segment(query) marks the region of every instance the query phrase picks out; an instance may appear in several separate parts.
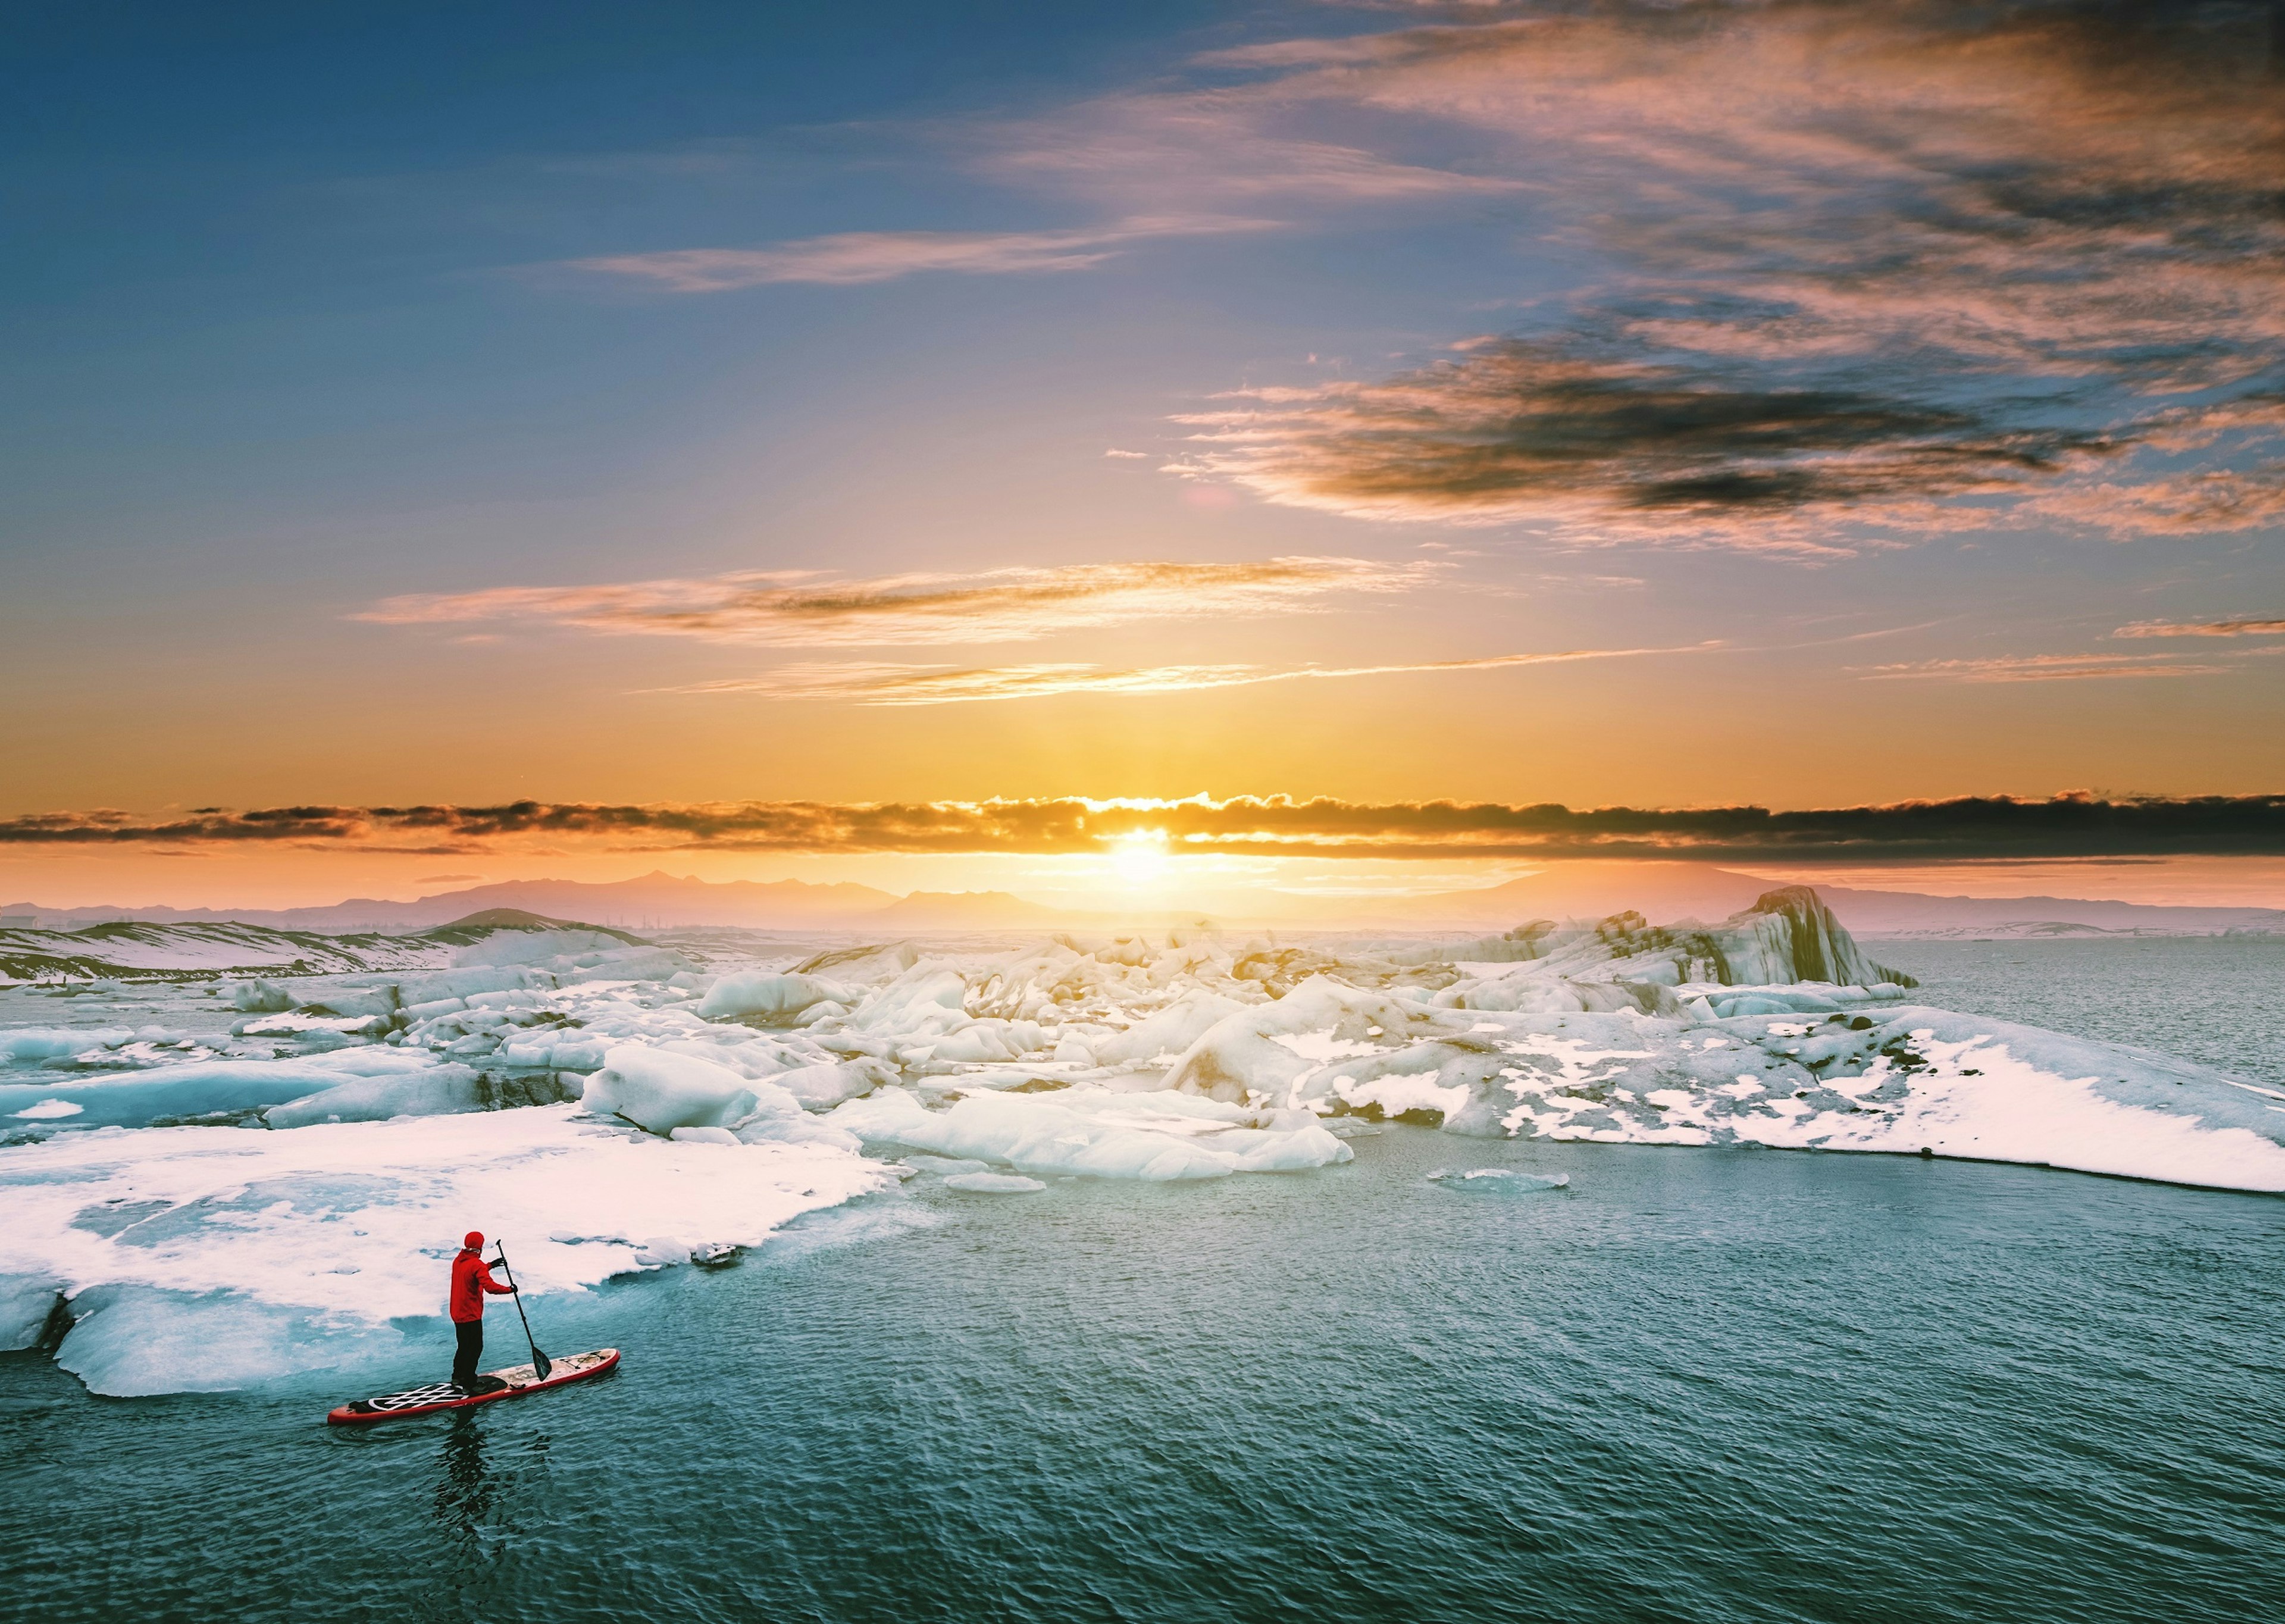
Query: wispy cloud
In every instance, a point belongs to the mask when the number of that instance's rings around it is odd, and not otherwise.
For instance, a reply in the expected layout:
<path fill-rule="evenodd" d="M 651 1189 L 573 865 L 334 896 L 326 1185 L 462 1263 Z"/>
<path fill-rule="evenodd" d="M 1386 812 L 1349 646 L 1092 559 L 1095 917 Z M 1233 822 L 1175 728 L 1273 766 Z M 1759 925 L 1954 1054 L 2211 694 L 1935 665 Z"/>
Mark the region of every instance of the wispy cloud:
<path fill-rule="evenodd" d="M 855 663 L 790 664 L 753 678 L 709 681 L 662 691 L 690 694 L 755 694 L 781 699 L 833 701 L 871 706 L 914 706 L 1041 697 L 1074 694 L 1159 694 L 1312 679 L 1338 679 L 1409 673 L 1469 671 L 1605 659 L 1710 651 L 1722 646 L 1712 642 L 1667 648 L 1583 649 L 1349 667 L 1201 664 L 1119 669 L 1086 663 L 1037 663 L 974 669 Z"/>
<path fill-rule="evenodd" d="M 895 231 L 840 233 L 754 248 L 702 247 L 593 257 L 569 262 L 573 270 L 639 281 L 674 294 L 707 294 L 786 283 L 845 285 L 876 283 L 927 271 L 975 274 L 1031 274 L 1088 270 L 1135 243 L 1158 239 L 1220 235 L 1271 229 L 1274 221 L 1213 216 L 1136 216 L 1100 227 L 1041 231 Z"/>
<path fill-rule="evenodd" d="M 2119 627 L 2110 635 L 2119 638 L 2227 638 L 2285 635 L 2285 618 L 2252 618 L 2249 617 L 2186 623 L 2148 622 Z"/>
<path fill-rule="evenodd" d="M 2053 491 L 2027 505 L 2029 514 L 2082 524 L 2121 536 L 2215 534 L 2271 527 L 2285 521 L 2285 462 L 2273 462 L 2250 468 L 2205 468 L 2185 473 L 2150 472 L 2139 479 L 2093 482 Z"/>
<path fill-rule="evenodd" d="M 1781 812 L 1752 805 L 1673 809 L 1421 802 L 1379 804 L 1276 796 L 1103 801 L 1076 797 L 856 804 L 808 802 L 616 804 L 525 801 L 487 806 L 382 807 L 309 805 L 234 812 L 211 808 L 156 820 L 110 810 L 0 819 L 0 845 L 147 847 L 189 850 L 249 844 L 418 851 L 580 848 L 640 851 L 707 850 L 790 852 L 1098 853 L 1138 833 L 1163 836 L 1176 852 L 1375 858 L 1689 858 L 1712 861 L 1892 862 L 2101 856 L 2285 854 L 2285 796 L 2108 799 L 2080 794 L 2036 801 L 1992 796 Z"/>
<path fill-rule="evenodd" d="M 1517 177 L 1473 173 L 1396 159 L 1353 145 L 1273 133 L 1259 103 L 1248 98 L 1211 93 L 1117 96 L 1089 103 L 1057 117 L 994 129 L 978 167 L 1000 178 L 1048 184 L 1094 197 L 1173 208 L 1276 204 L 1390 204 L 1497 196 L 1529 190 L 1532 183 Z"/>
<path fill-rule="evenodd" d="M 1237 563 L 1133 562 L 1004 569 L 962 575 L 922 573 L 833 581 L 798 572 L 741 572 L 695 579 L 668 579 L 578 587 L 502 587 L 460 593 L 404 595 L 385 600 L 351 618 L 391 624 L 507 623 L 772 646 L 1018 642 L 1055 633 L 1140 621 L 1296 614 L 1329 609 L 1341 595 L 1402 593 L 1429 585 L 1446 567 L 1428 560 L 1394 564 L 1358 558 L 1297 556 Z"/>
<path fill-rule="evenodd" d="M 1918 679 L 1975 684 L 2174 678 L 2226 674 L 2237 668 L 2226 665 L 2186 662 L 2173 655 L 2042 655 L 1938 660 L 1875 667 L 1860 673 L 1869 679 Z"/>

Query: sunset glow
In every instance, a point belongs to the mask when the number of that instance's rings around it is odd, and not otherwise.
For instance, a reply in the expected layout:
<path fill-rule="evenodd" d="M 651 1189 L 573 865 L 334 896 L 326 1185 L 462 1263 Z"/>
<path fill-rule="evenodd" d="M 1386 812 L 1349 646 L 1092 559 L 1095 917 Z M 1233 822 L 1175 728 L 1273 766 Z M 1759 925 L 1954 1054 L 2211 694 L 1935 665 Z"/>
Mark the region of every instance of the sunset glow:
<path fill-rule="evenodd" d="M 857 859 L 864 809 L 1138 797 L 1574 809 L 1838 811 L 1975 798 L 2263 796 L 2285 783 L 2284 233 L 2273 203 L 2281 112 L 2261 6 L 1543 4 L 1486 5 L 1286 5 L 911 25 L 907 49 L 964 66 L 924 108 L 854 43 L 775 45 L 762 20 L 613 22 L 576 96 L 506 91 L 496 119 L 412 109 L 304 36 L 255 27 L 211 95 L 244 109 L 259 144 L 180 118 L 134 67 L 88 70 L 27 159 L 79 177 L 126 173 L 68 130 L 161 129 L 153 197 L 107 218 L 23 209 L 15 502 L 0 628 L 9 698 L 0 876 L 51 902 L 188 898 L 225 858 L 214 820 L 294 809 L 624 808 L 515 830 L 357 813 L 270 831 L 308 875 L 401 892 L 469 849 L 629 875 L 687 846 L 758 880 Z M 2285 835 L 2238 820 L 2226 840 L 1984 846 L 1978 861 L 2277 854 Z M 984 862 L 1030 839 L 954 814 L 885 848 Z M 797 804 L 818 837 L 696 835 L 680 808 Z M 1403 840 L 1281 825 L 1236 849 L 1393 858 Z M 1241 831 L 1170 828 L 1162 888 Z M 1938 860 L 1882 838 L 1802 859 Z M 711 88 L 683 100 L 609 88 L 648 73 Z M 1409 842 L 1421 861 L 1466 859 L 1480 830 Z M 106 48 L 62 27 L 58 72 Z"/>

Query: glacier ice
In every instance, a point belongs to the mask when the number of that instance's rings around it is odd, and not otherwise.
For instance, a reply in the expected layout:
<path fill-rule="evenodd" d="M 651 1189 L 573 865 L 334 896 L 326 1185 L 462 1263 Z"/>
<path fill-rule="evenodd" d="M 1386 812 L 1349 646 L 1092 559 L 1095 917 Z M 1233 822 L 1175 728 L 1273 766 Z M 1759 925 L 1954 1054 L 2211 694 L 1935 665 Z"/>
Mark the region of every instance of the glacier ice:
<path fill-rule="evenodd" d="M 1176 1182 L 1336 1168 L 1390 1120 L 1475 1137 L 1944 1154 L 2244 1189 L 2285 1191 L 2285 1093 L 2160 1055 L 1914 1004 L 1910 979 L 1870 961 L 1806 889 L 1786 888 L 1721 924 L 1653 926 L 1634 914 L 1454 942 L 1067 935 L 1017 945 L 896 943 L 795 956 L 766 946 L 711 960 L 595 930 L 483 931 L 454 945 L 302 942 L 318 975 L 274 957 L 236 983 L 193 962 L 177 1002 L 206 1004 L 169 1026 L 54 1023 L 0 1027 L 0 1331 L 35 1338 L 60 1293 L 76 1321 L 59 1356 L 103 1392 L 237 1384 L 269 1369 L 378 1356 L 399 1344 L 392 1316 L 434 1314 L 435 1248 L 468 1227 L 551 1238 L 518 1272 L 554 1291 L 761 1238 L 792 1214 L 920 1173 L 970 1191 L 1009 1191 L 1054 1176 Z M 1440 1189 L 1512 1195 L 1558 1187 L 1542 1175 L 1464 1167 L 1434 1181 Z M 252 953 L 247 939 L 195 937 L 184 954 Z"/>

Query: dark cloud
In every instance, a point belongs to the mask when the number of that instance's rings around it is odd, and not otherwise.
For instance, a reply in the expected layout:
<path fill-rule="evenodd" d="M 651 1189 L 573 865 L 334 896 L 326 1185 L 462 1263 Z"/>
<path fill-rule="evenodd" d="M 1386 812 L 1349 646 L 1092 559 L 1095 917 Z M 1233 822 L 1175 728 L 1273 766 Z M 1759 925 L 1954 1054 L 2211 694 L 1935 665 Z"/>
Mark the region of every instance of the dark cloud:
<path fill-rule="evenodd" d="M 1205 447 L 1196 470 L 1231 476 L 1280 502 L 1380 517 L 1501 518 L 1567 514 L 1649 528 L 1693 517 L 1760 517 L 1806 508 L 2003 490 L 2111 448 L 2100 431 L 2005 424 L 1990 412 L 1826 382 L 1794 388 L 1739 373 L 1583 354 L 1554 342 L 1512 341 L 1379 383 L 1338 383 L 1307 391 L 1258 389 L 1241 410 L 1190 417 Z"/>
<path fill-rule="evenodd" d="M 1691 859 L 1714 861 L 1904 862 L 1984 859 L 2285 854 L 2285 796 L 2104 799 L 2077 794 L 2047 800 L 1980 797 L 1804 811 L 1743 806 L 1692 809 L 1573 808 L 1447 802 L 1372 804 L 1280 796 L 1100 802 L 1072 798 L 899 804 L 760 803 L 628 805 L 517 802 L 493 806 L 291 807 L 143 820 L 115 812 L 46 814 L 0 821 L 0 844 L 197 847 L 248 843 L 427 851 L 532 847 L 624 851 L 700 850 L 818 853 L 1090 853 L 1131 834 L 1163 835 L 1179 852 L 1362 858 Z"/>

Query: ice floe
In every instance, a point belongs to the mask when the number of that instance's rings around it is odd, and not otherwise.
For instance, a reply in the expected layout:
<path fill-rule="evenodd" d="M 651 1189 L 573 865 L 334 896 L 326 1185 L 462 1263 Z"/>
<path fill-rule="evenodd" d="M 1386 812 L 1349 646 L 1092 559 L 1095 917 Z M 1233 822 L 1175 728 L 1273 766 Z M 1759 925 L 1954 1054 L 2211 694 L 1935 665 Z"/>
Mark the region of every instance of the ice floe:
<path fill-rule="evenodd" d="M 287 1370 L 350 1361 L 406 1345 L 437 1345 L 446 1267 L 463 1228 L 514 1238 L 518 1283 L 535 1296 L 592 1287 L 615 1275 L 685 1259 L 700 1245 L 755 1245 L 799 1213 L 839 1204 L 891 1181 L 877 1166 L 836 1148 L 682 1143 L 585 1119 L 568 1103 L 465 1117 L 305 1127 L 285 1133 L 193 1127 L 67 1134 L 0 1153 L 0 1330 L 19 1336 L 68 1293 L 75 1321 L 56 1357 L 98 1393 L 127 1394 L 235 1387 Z"/>

